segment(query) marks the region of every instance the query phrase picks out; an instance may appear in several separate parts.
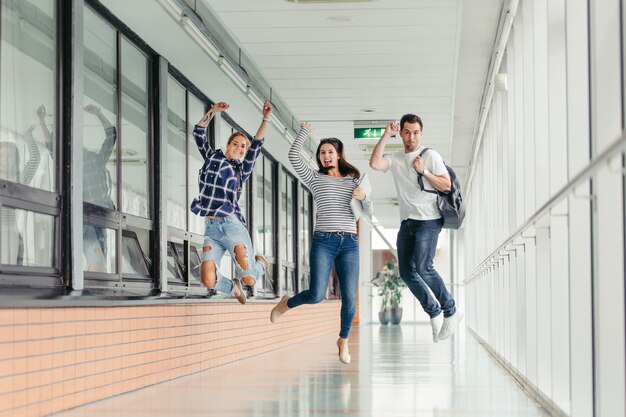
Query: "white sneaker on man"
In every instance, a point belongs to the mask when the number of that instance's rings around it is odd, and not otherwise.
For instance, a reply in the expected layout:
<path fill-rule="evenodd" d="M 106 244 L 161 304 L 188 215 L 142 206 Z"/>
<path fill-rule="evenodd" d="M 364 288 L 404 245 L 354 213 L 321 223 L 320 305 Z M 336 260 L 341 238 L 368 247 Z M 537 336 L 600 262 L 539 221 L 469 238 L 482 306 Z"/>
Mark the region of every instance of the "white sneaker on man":
<path fill-rule="evenodd" d="M 439 334 L 442 327 L 443 318 L 443 314 L 442 312 L 437 316 L 435 317 L 430 319 L 431 329 L 432 327 L 433 340 L 436 344 L 439 340 Z"/>
<path fill-rule="evenodd" d="M 439 340 L 444 340 L 452 336 L 458 327 L 463 318 L 463 314 L 457 310 L 451 317 L 444 318 L 442 326 L 438 336 Z"/>

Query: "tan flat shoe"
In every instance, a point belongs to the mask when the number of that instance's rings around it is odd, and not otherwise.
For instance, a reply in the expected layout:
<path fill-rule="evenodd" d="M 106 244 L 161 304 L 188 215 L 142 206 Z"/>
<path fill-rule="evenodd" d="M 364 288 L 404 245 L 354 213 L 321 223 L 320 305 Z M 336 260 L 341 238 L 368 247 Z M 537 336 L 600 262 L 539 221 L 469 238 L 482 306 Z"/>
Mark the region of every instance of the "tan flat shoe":
<path fill-rule="evenodd" d="M 238 301 L 242 304 L 246 304 L 247 298 L 245 290 L 244 290 L 240 280 L 239 279 L 235 279 L 234 278 L 233 283 L 238 293 L 238 295 L 233 294 Z"/>
<path fill-rule="evenodd" d="M 277 322 L 280 317 L 288 310 L 289 310 L 287 303 L 290 297 L 286 295 L 282 297 L 282 298 L 276 306 L 271 310 L 270 319 L 272 323 L 273 323 Z"/>
<path fill-rule="evenodd" d="M 348 365 L 351 361 L 351 356 L 348 349 L 348 340 L 346 339 L 339 338 L 337 341 L 338 352 L 339 360 L 343 363 Z"/>

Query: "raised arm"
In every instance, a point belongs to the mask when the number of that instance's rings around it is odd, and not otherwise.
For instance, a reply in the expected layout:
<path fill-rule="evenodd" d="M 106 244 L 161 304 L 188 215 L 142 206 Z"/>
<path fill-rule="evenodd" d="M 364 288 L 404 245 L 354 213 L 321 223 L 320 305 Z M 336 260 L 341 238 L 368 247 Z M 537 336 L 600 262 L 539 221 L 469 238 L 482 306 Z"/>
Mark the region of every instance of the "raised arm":
<path fill-rule="evenodd" d="M 225 102 L 217 102 L 206 112 L 198 122 L 197 125 L 201 127 L 206 128 L 212 119 L 217 113 L 222 112 L 226 110 L 231 106 Z"/>
<path fill-rule="evenodd" d="M 387 125 L 383 134 L 376 145 L 372 153 L 369 164 L 372 169 L 379 171 L 387 171 L 389 168 L 389 162 L 384 156 L 384 152 L 387 142 L 392 135 L 399 133 L 399 123 L 395 122 L 392 122 Z"/>
<path fill-rule="evenodd" d="M 256 134 L 255 133 L 255 138 L 260 140 L 264 140 L 265 136 L 267 125 L 270 120 L 271 112 L 272 114 L 273 109 L 269 100 L 265 100 L 262 109 L 263 115 L 262 120 Z"/>
<path fill-rule="evenodd" d="M 48 128 L 45 120 L 46 116 L 46 110 L 43 104 L 38 107 L 36 112 L 41 128 L 44 138 L 45 146 L 52 152 L 53 145 L 52 142 L 52 134 Z"/>
<path fill-rule="evenodd" d="M 304 140 L 308 137 L 309 133 L 314 131 L 309 122 L 302 122 L 300 130 L 296 138 L 289 151 L 288 156 L 290 162 L 303 181 L 308 184 L 312 179 L 314 175 L 312 169 L 306 165 L 302 158 Z"/>
<path fill-rule="evenodd" d="M 87 113 L 94 115 L 98 118 L 105 132 L 105 139 L 98 154 L 100 159 L 105 163 L 108 159 L 113 151 L 116 139 L 116 129 L 111 123 L 103 114 L 101 110 L 97 105 L 90 104 L 84 107 L 84 108 Z"/>
<path fill-rule="evenodd" d="M 33 138 L 32 133 L 35 128 L 34 124 L 24 131 L 23 136 L 25 140 L 29 154 L 29 158 L 23 170 L 20 170 L 18 181 L 22 184 L 29 185 L 29 184 L 34 176 L 40 163 L 41 157 L 39 149 Z"/>
<path fill-rule="evenodd" d="M 109 120 L 104 116 L 101 110 L 101 108 L 93 104 L 89 104 L 83 109 L 89 113 L 96 116 L 99 120 L 103 127 L 105 129 L 113 127 L 113 126 Z"/>
<path fill-rule="evenodd" d="M 217 102 L 203 115 L 196 125 L 193 132 L 194 139 L 200 153 L 205 160 L 210 156 L 213 151 L 208 140 L 206 133 L 207 126 L 217 113 L 227 110 L 231 106 L 224 102 Z"/>

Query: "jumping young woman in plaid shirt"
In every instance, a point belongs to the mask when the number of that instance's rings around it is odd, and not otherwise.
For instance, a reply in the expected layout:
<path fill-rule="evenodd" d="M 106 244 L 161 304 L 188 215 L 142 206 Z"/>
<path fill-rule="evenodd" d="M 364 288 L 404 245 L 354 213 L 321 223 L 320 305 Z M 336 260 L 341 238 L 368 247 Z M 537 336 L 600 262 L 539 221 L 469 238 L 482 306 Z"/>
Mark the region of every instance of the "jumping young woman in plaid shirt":
<path fill-rule="evenodd" d="M 199 196 L 191 203 L 191 211 L 198 215 L 205 217 L 205 233 L 201 269 L 201 279 L 205 286 L 227 294 L 233 294 L 242 305 L 246 303 L 246 295 L 241 283 L 252 286 L 264 274 L 268 266 L 267 260 L 258 254 L 255 258 L 251 240 L 238 202 L 243 185 L 250 176 L 263 145 L 266 127 L 273 108 L 268 100 L 263 103 L 263 119 L 252 142 L 243 133 L 235 132 L 228 139 L 225 151 L 212 149 L 206 134 L 206 128 L 215 114 L 230 108 L 226 102 L 218 102 L 203 116 L 195 127 L 193 134 L 198 148 L 205 161 L 199 172 Z M 226 250 L 235 261 L 236 277 L 231 280 L 220 273 L 218 267 Z"/>

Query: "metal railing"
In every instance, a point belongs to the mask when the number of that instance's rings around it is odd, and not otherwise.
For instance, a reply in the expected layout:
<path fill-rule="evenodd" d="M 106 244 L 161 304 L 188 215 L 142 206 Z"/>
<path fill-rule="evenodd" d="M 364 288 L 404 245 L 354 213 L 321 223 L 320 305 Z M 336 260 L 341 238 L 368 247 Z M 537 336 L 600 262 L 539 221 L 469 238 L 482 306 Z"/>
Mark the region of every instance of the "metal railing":
<path fill-rule="evenodd" d="M 611 159 L 621 153 L 626 152 L 626 134 L 622 136 L 605 149 L 603 152 L 591 160 L 589 164 L 576 175 L 528 219 L 524 224 L 519 227 L 501 244 L 476 267 L 464 282 L 467 283 L 473 280 L 486 269 L 499 262 L 503 256 L 500 252 L 504 250 L 508 252 L 507 246 L 517 239 L 527 237 L 522 235 L 524 231 L 532 227 L 554 207 L 569 195 L 577 187 L 587 181 L 601 168 L 608 164 Z M 594 194 L 589 194 L 588 198 L 594 199 Z M 622 174 L 624 174 L 623 167 Z"/>

